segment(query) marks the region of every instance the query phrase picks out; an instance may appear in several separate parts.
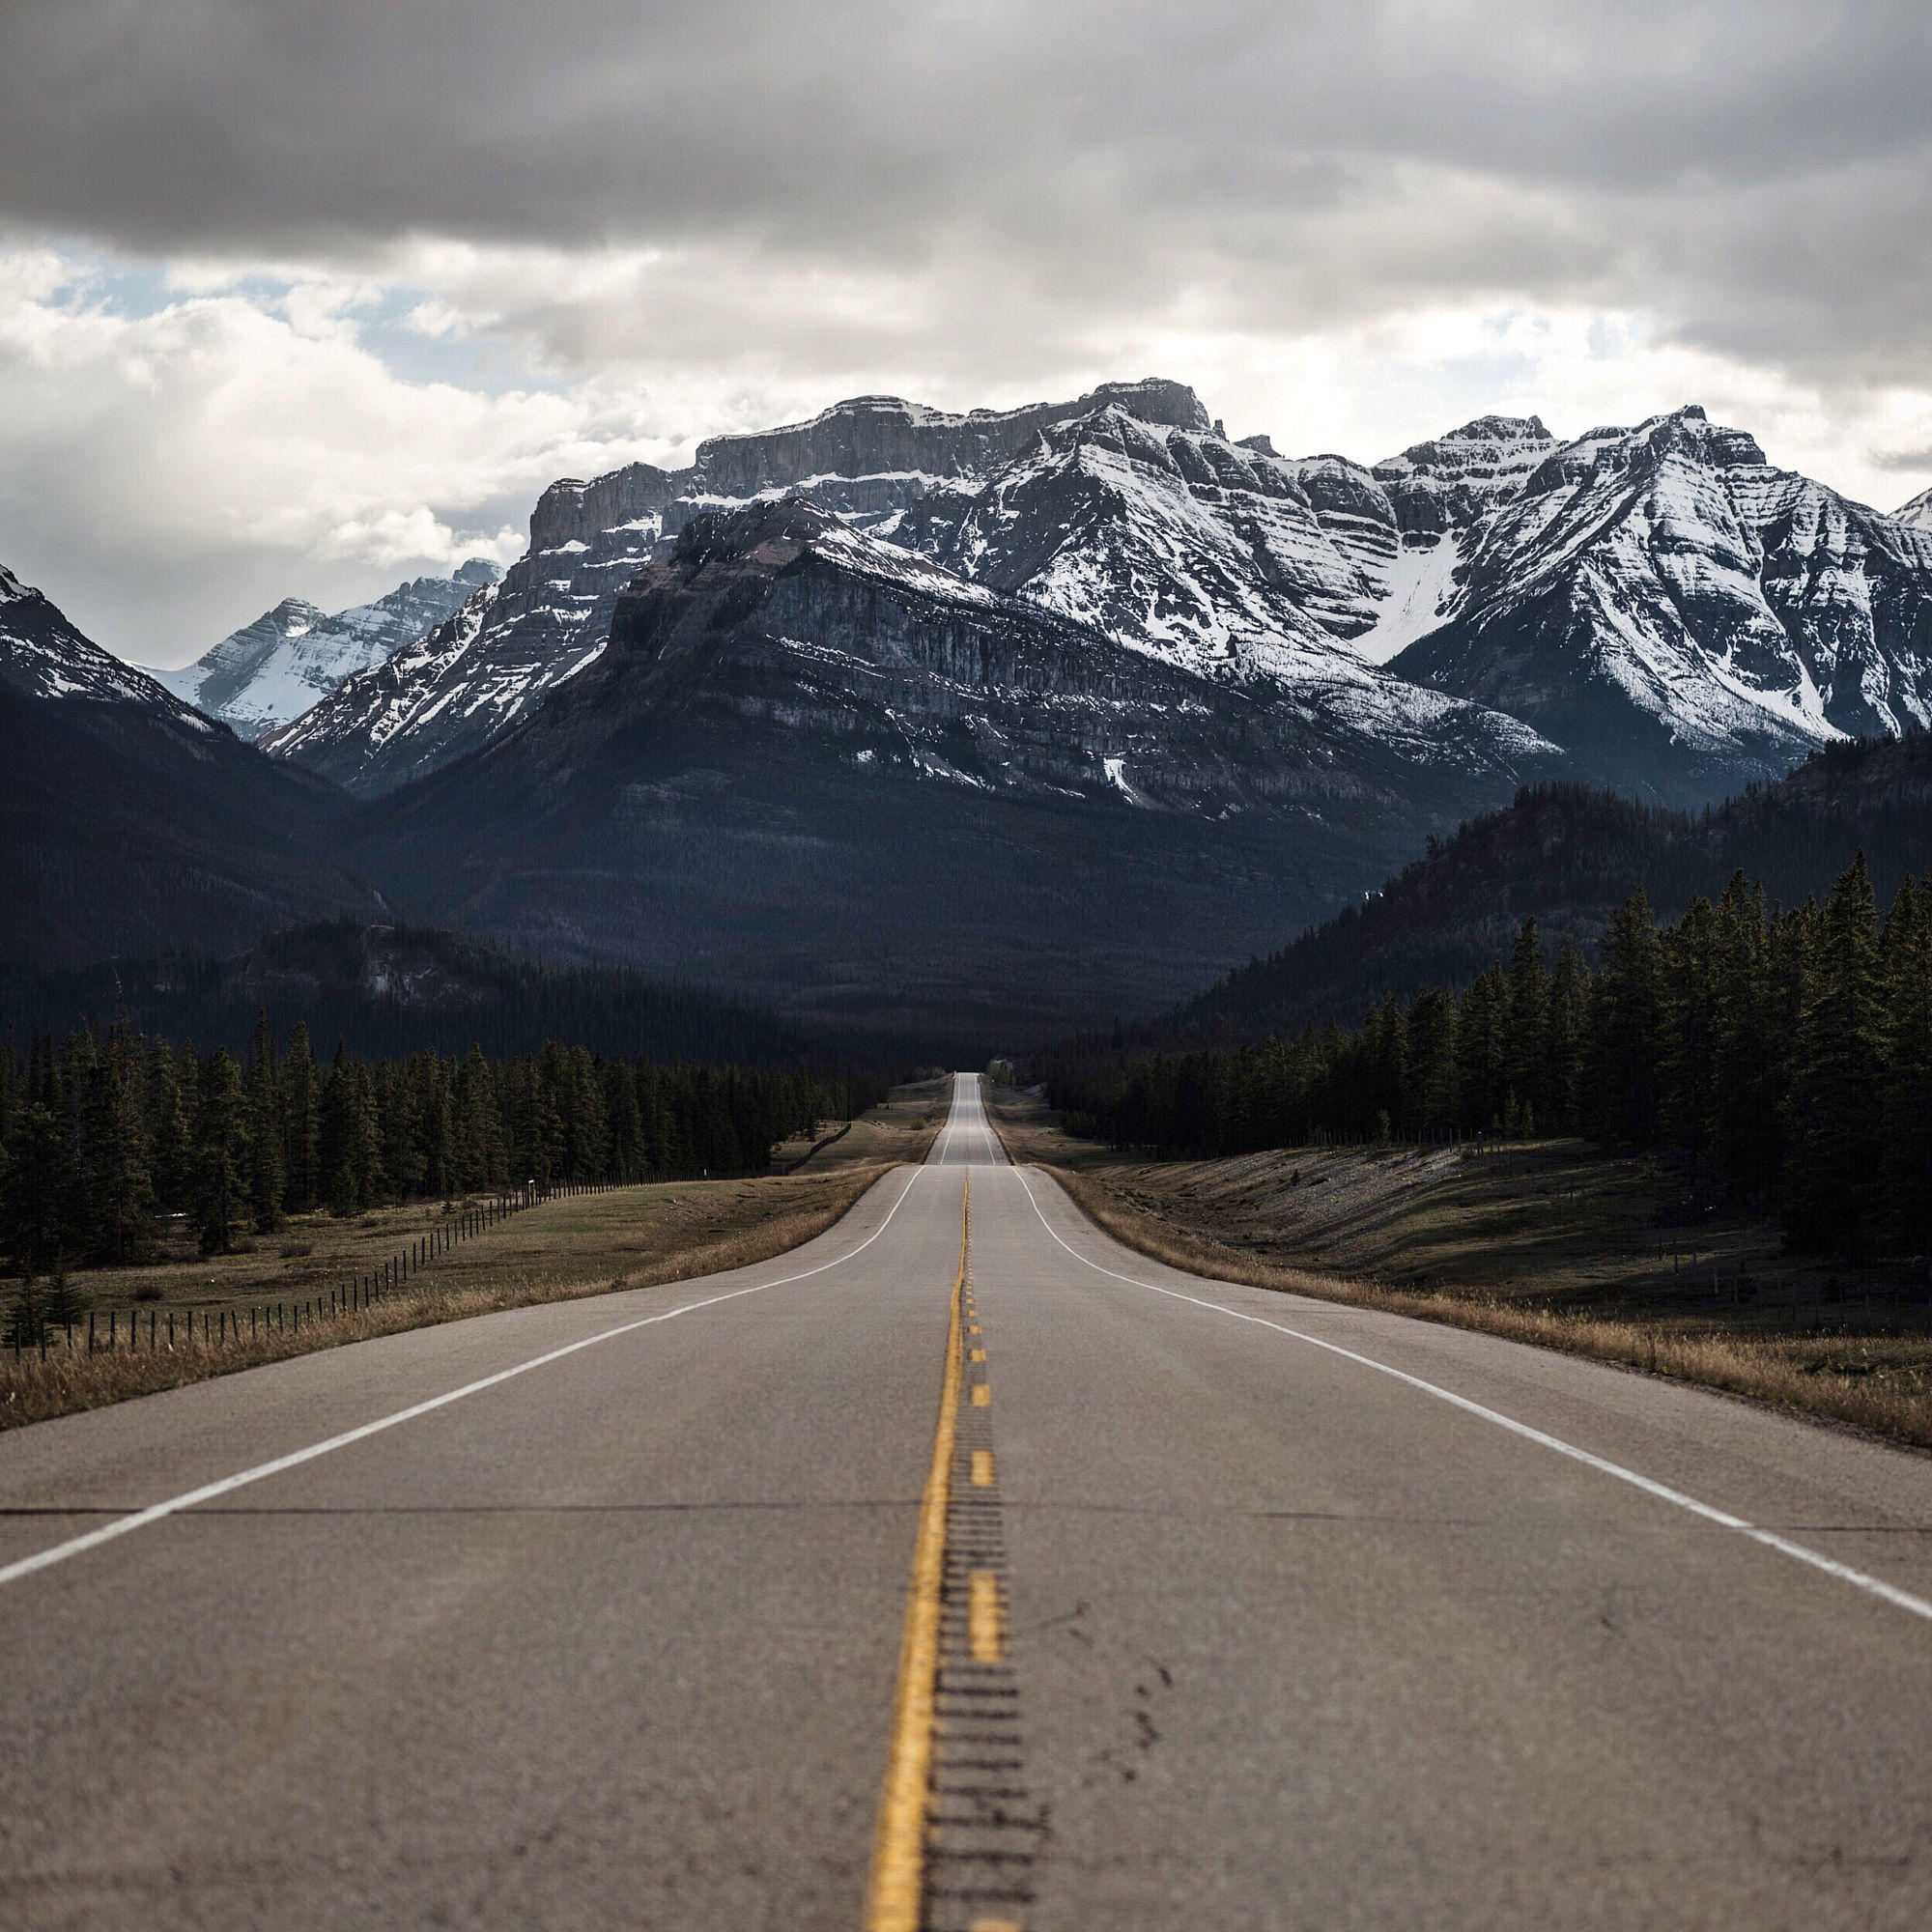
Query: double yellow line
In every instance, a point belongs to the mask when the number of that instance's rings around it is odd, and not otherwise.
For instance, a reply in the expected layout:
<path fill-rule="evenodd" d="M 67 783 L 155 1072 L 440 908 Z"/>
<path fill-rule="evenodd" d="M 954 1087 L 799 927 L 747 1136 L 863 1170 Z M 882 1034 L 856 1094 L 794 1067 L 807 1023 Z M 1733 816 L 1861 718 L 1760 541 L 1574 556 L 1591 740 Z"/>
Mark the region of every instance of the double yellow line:
<path fill-rule="evenodd" d="M 916 1932 L 921 1911 L 939 1659 L 946 1538 L 962 1377 L 961 1303 L 970 1259 L 970 1170 L 962 1202 L 960 1264 L 952 1289 L 939 1420 L 922 1503 L 900 1654 L 890 1753 L 879 1814 L 865 1923 L 866 1932 Z"/>

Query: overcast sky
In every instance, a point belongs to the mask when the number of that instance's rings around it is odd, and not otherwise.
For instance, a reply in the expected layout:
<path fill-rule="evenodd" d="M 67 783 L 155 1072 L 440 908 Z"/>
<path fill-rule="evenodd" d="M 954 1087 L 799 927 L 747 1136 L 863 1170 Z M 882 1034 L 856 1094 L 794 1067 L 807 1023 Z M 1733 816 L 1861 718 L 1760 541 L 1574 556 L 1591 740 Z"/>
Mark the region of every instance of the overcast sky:
<path fill-rule="evenodd" d="M 509 561 L 542 484 L 635 459 L 683 460 L 700 436 L 798 418 L 846 394 L 888 390 L 954 409 L 1071 395 L 1100 380 L 1160 374 L 1192 383 L 1232 433 L 1373 460 L 1484 412 L 1538 412 L 1561 435 L 1696 402 L 1755 433 L 1772 457 L 1887 509 L 1932 482 L 1932 13 L 1917 4 L 1515 4 L 1513 0 L 1150 5 L 741 5 L 677 0 L 0 0 L 0 558 L 124 657 L 177 664 L 290 592 L 334 608 L 480 552 Z"/>

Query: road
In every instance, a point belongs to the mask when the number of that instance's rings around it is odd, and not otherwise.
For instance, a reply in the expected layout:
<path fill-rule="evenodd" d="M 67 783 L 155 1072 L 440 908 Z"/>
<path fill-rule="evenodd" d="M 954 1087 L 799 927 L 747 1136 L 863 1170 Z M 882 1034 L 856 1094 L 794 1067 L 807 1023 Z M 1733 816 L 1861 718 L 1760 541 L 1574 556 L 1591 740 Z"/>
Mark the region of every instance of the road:
<path fill-rule="evenodd" d="M 1702 1392 L 1466 1332 L 1184 1276 L 1108 1240 L 1042 1175 L 1005 1164 L 966 1078 L 929 1164 L 888 1175 L 838 1228 L 781 1260 L 709 1280 L 511 1312 L 344 1348 L 0 1436 L 0 1926 L 854 1928 L 864 1923 L 882 1786 L 910 1738 L 931 1756 L 924 1917 L 935 1927 L 1886 1927 L 1932 1923 L 1932 1462 Z M 935 1723 L 908 1723 L 900 1648 L 934 1451 L 969 1177 L 971 1228 Z"/>

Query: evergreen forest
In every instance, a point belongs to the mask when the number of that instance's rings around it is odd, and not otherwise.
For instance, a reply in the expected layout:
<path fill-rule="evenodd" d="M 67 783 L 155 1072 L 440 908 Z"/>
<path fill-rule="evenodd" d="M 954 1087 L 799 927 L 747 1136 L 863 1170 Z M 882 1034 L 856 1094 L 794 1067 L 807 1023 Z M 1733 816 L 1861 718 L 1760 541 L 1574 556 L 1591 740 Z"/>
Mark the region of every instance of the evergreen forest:
<path fill-rule="evenodd" d="M 1735 1202 L 1777 1213 L 1795 1249 L 1838 1254 L 1932 1252 L 1932 884 L 1905 877 L 1881 919 L 1862 852 L 1825 899 L 1779 910 L 1740 871 L 1716 901 L 1694 896 L 1676 922 L 1661 926 L 1641 890 L 1617 908 L 1593 967 L 1569 941 L 1549 959 L 1533 917 L 1519 926 L 1511 952 L 1459 989 L 1429 985 L 1405 1002 L 1388 993 L 1353 1029 L 1332 1023 L 1216 1050 L 1122 1052 L 1111 1042 L 1076 1042 L 1042 1059 L 1047 1096 L 1073 1132 L 1177 1152 L 1225 1154 L 1321 1141 L 1580 1134 L 1613 1150 L 1671 1150 Z"/>
<path fill-rule="evenodd" d="M 870 1068 L 652 1063 L 550 1042 L 539 1051 L 491 1059 L 477 1045 L 457 1056 L 425 1049 L 401 1058 L 356 1059 L 341 1044 L 324 1061 L 300 1022 L 281 1040 L 263 1018 L 242 1053 L 148 1037 L 124 1022 L 0 1044 L 0 1253 L 15 1272 L 59 1274 L 71 1265 L 128 1265 L 156 1256 L 168 1233 L 187 1226 L 204 1253 L 225 1252 L 241 1234 L 272 1232 L 290 1215 L 321 1208 L 344 1216 L 383 1203 L 569 1182 L 639 1180 L 762 1171 L 774 1145 L 830 1119 L 850 1119 L 886 1095 L 888 1076 Z"/>

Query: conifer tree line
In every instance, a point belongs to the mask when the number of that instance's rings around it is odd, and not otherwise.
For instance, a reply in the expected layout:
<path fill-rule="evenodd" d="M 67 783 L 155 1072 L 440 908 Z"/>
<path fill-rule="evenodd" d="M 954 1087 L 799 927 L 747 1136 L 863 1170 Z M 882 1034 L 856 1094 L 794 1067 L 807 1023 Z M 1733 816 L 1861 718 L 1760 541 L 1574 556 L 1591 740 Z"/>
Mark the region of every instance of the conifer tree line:
<path fill-rule="evenodd" d="M 29 1276 L 85 1264 L 123 1265 L 154 1257 L 165 1231 L 185 1216 L 203 1253 L 225 1252 L 242 1234 L 272 1232 L 290 1215 L 321 1208 L 345 1216 L 384 1203 L 580 1181 L 627 1181 L 762 1171 L 773 1146 L 828 1119 L 849 1119 L 885 1096 L 887 1077 L 868 1069 L 751 1068 L 733 1065 L 659 1065 L 551 1042 L 539 1053 L 497 1059 L 422 1051 L 402 1059 L 318 1058 L 302 1023 L 279 1042 L 264 1019 L 242 1056 L 147 1037 L 123 1024 L 31 1038 L 24 1054 L 11 1037 L 0 1043 L 0 1257 Z"/>
<path fill-rule="evenodd" d="M 1616 912 L 1594 968 L 1569 943 L 1549 961 L 1531 919 L 1518 930 L 1512 952 L 1459 991 L 1429 987 L 1405 1004 L 1389 995 L 1353 1030 L 1332 1025 L 1228 1049 L 1130 1055 L 1076 1046 L 1043 1063 L 1048 1096 L 1073 1131 L 1177 1151 L 1227 1154 L 1325 1140 L 1579 1133 L 1614 1150 L 1677 1149 L 1696 1173 L 1742 1204 L 1777 1211 L 1794 1246 L 1819 1252 L 1932 1254 L 1932 884 L 1906 877 L 1881 922 L 1862 853 L 1824 902 L 1778 910 L 1740 872 L 1716 903 L 1695 897 L 1676 923 L 1660 928 L 1641 891 Z"/>

